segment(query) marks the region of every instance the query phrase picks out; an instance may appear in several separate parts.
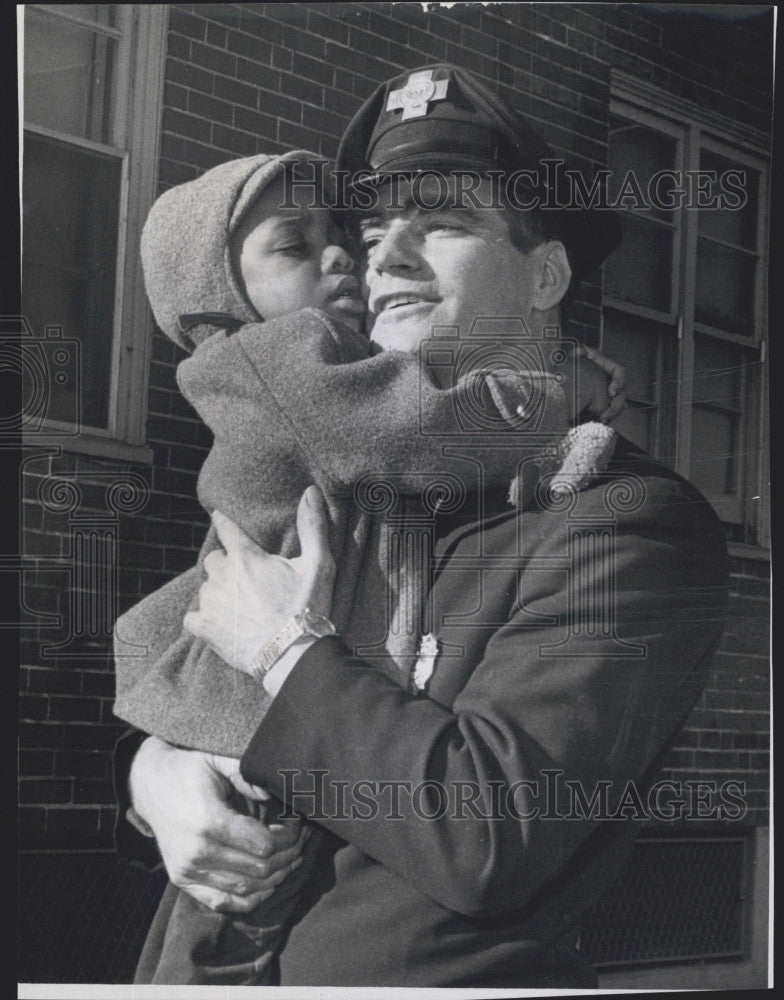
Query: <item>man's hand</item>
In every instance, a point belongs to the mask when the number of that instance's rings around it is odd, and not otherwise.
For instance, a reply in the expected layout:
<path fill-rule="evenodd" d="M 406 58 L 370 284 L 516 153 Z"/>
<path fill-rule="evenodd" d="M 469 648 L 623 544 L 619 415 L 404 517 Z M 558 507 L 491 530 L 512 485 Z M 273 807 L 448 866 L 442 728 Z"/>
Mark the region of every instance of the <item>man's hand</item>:
<path fill-rule="evenodd" d="M 626 381 L 624 367 L 597 351 L 584 345 L 580 345 L 577 356 L 580 396 L 578 408 L 579 413 L 587 412 L 597 420 L 603 423 L 611 423 L 620 413 L 626 404 Z"/>
<path fill-rule="evenodd" d="M 266 825 L 259 820 L 239 813 L 227 805 L 232 785 L 249 798 L 258 800 L 268 797 L 265 792 L 247 784 L 239 776 L 239 761 L 194 751 L 177 749 L 155 737 L 149 737 L 141 746 L 132 764 L 129 782 L 134 809 L 154 833 L 169 877 L 173 883 L 213 910 L 247 913 L 272 894 L 274 890 L 298 864 L 307 832 L 299 829 L 299 823 Z"/>
<path fill-rule="evenodd" d="M 328 616 L 331 609 L 335 564 L 329 547 L 327 510 L 318 487 L 312 486 L 305 491 L 298 507 L 297 522 L 302 555 L 294 560 L 267 553 L 253 542 L 235 523 L 217 511 L 213 515 L 213 522 L 225 552 L 217 550 L 207 556 L 204 564 L 208 579 L 200 589 L 198 611 L 189 612 L 184 619 L 184 627 L 194 635 L 205 640 L 224 661 L 239 670 L 251 674 L 253 658 L 292 615 L 308 607 L 315 612 Z"/>

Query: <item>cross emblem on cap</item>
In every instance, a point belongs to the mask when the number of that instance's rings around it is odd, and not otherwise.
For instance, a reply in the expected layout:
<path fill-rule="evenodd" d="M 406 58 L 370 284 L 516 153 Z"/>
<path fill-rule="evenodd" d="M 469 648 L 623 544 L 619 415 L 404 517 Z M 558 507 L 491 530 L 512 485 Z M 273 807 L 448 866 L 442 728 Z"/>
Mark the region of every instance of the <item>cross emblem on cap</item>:
<path fill-rule="evenodd" d="M 439 101 L 446 98 L 449 79 L 436 81 L 432 79 L 433 70 L 425 70 L 410 74 L 406 83 L 400 90 L 390 91 L 386 111 L 403 110 L 401 121 L 424 116 L 429 112 L 428 103 L 432 101 Z"/>

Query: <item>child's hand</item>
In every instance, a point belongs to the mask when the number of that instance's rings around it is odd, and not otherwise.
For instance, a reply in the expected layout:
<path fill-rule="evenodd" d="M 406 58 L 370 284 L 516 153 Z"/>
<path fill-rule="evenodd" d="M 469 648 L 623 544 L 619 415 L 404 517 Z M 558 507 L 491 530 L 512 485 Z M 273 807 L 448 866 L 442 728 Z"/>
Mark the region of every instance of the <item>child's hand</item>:
<path fill-rule="evenodd" d="M 610 423 L 620 414 L 626 403 L 626 387 L 625 370 L 621 365 L 591 348 L 581 345 L 577 348 L 577 375 L 580 392 L 578 407 L 578 415 L 586 412 L 595 419 L 603 423 Z"/>

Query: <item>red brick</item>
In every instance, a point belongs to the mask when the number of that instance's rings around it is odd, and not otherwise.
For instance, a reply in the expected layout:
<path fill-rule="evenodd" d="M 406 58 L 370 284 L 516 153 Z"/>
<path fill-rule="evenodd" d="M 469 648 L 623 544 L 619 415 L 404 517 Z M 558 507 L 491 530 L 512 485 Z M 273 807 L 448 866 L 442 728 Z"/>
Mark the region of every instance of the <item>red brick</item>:
<path fill-rule="evenodd" d="M 96 700 L 85 697 L 52 696 L 49 700 L 49 719 L 57 721 L 82 722 L 97 721 L 100 717 L 100 703 Z"/>
<path fill-rule="evenodd" d="M 329 85 L 332 81 L 332 66 L 327 62 L 322 59 L 315 59 L 298 52 L 294 52 L 293 63 L 293 72 L 298 76 L 316 83 Z"/>
<path fill-rule="evenodd" d="M 108 804 L 115 801 L 113 784 L 111 780 L 76 779 L 73 785 L 73 802 L 77 804 Z"/>
<path fill-rule="evenodd" d="M 81 673 L 69 667 L 61 668 L 29 668 L 26 673 L 28 690 L 38 692 L 45 692 L 51 694 L 78 694 L 81 688 Z"/>
<path fill-rule="evenodd" d="M 234 109 L 233 105 L 227 101 L 193 91 L 189 91 L 187 108 L 190 113 L 212 121 L 227 124 L 231 123 Z"/>
<path fill-rule="evenodd" d="M 287 75 L 284 80 L 284 84 L 281 89 L 283 94 L 291 98 L 295 98 L 303 102 L 322 106 L 322 89 L 321 85 L 294 75 Z"/>
<path fill-rule="evenodd" d="M 237 59 L 234 54 L 218 48 L 197 42 L 193 42 L 191 46 L 191 60 L 195 65 L 223 76 L 232 76 L 236 74 Z"/>
<path fill-rule="evenodd" d="M 336 115 L 324 110 L 305 105 L 303 109 L 302 125 L 315 130 L 321 128 L 325 133 L 329 133 L 339 138 L 348 123 L 348 115 Z"/>
<path fill-rule="evenodd" d="M 111 773 L 111 758 L 108 753 L 101 751 L 72 751 L 64 750 L 54 753 L 54 767 L 56 775 L 84 778 L 99 778 L 106 779 Z"/>
<path fill-rule="evenodd" d="M 237 31 L 229 31 L 226 43 L 228 50 L 237 55 L 253 60 L 257 60 L 263 63 L 270 63 L 272 47 L 269 41 Z"/>
<path fill-rule="evenodd" d="M 279 138 L 281 142 L 292 148 L 307 149 L 312 149 L 318 147 L 321 136 L 320 132 L 280 121 Z"/>
<path fill-rule="evenodd" d="M 65 803 L 71 801 L 72 789 L 72 783 L 70 779 L 40 778 L 21 778 L 19 785 L 19 800 L 21 804 L 36 803 Z"/>
<path fill-rule="evenodd" d="M 170 31 L 167 41 L 167 56 L 185 61 L 189 61 L 191 57 L 191 40 L 185 37 Z"/>
<path fill-rule="evenodd" d="M 446 56 L 446 44 L 445 40 L 413 26 L 409 28 L 409 46 L 419 52 L 423 53 L 430 58 L 437 61 L 443 61 Z"/>
<path fill-rule="evenodd" d="M 282 40 L 283 32 L 282 26 L 253 6 L 245 4 L 240 8 L 240 29 L 249 34 L 266 40 L 279 45 Z"/>
<path fill-rule="evenodd" d="M 317 59 L 323 59 L 325 48 L 324 38 L 314 33 L 304 30 L 300 27 L 286 26 L 283 31 L 283 47 L 290 49 L 295 53 L 301 53 Z"/>
<path fill-rule="evenodd" d="M 88 835 L 97 831 L 99 814 L 97 808 L 81 807 L 79 808 L 56 808 L 47 811 L 47 833 L 55 837 L 59 834 L 63 835 L 70 834 L 83 834 Z"/>
<path fill-rule="evenodd" d="M 48 714 L 48 697 L 45 695 L 23 694 L 19 696 L 18 705 L 19 718 L 25 720 L 43 720 L 47 718 Z"/>
<path fill-rule="evenodd" d="M 175 32 L 197 40 L 204 40 L 206 28 L 204 20 L 184 10 L 181 5 L 171 4 L 169 10 L 169 24 L 170 32 Z"/>
<path fill-rule="evenodd" d="M 227 28 L 208 22 L 206 28 L 206 40 L 208 44 L 220 48 L 227 48 Z"/>
<path fill-rule="evenodd" d="M 190 88 L 198 90 L 203 93 L 212 93 L 215 79 L 215 74 L 191 63 L 169 58 L 166 63 L 166 75 L 167 79 Z"/>
<path fill-rule="evenodd" d="M 243 58 L 237 58 L 237 73 L 240 79 L 259 87 L 275 91 L 280 90 L 280 72 L 268 66 Z"/>
<path fill-rule="evenodd" d="M 277 120 L 269 114 L 264 114 L 237 106 L 234 110 L 234 118 L 233 123 L 236 128 L 254 135 L 274 139 L 277 135 Z"/>
<path fill-rule="evenodd" d="M 219 76 L 215 78 L 214 92 L 215 96 L 232 104 L 238 104 L 252 108 L 257 107 L 258 97 L 258 91 L 256 87 L 235 79 L 230 79 Z"/>
<path fill-rule="evenodd" d="M 338 18 L 327 16 L 310 8 L 308 12 L 307 25 L 309 30 L 319 37 L 332 40 L 342 44 L 347 44 L 349 30 L 347 24 Z"/>
<path fill-rule="evenodd" d="M 82 687 L 81 694 L 89 696 L 115 697 L 115 680 L 113 671 L 84 671 L 82 674 Z"/>
<path fill-rule="evenodd" d="M 54 752 L 46 750 L 39 750 L 25 749 L 19 751 L 19 775 L 27 777 L 50 776 L 54 775 L 54 766 L 55 756 Z"/>
<path fill-rule="evenodd" d="M 235 157 L 244 157 L 256 154 L 256 137 L 248 133 L 217 124 L 213 124 L 212 129 L 212 143 L 221 150 L 225 150 Z"/>
<path fill-rule="evenodd" d="M 281 69 L 287 72 L 291 72 L 293 67 L 294 56 L 292 51 L 278 46 L 273 46 L 272 51 L 272 65 L 276 68 Z M 285 79 L 282 84 L 285 90 L 286 84 Z"/>

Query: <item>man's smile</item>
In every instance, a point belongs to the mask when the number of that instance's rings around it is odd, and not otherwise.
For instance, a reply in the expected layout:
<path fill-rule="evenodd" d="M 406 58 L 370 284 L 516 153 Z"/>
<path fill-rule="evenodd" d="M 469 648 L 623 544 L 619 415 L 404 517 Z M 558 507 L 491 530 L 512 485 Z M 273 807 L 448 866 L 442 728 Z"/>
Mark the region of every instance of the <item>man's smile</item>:
<path fill-rule="evenodd" d="M 435 296 L 431 296 L 411 291 L 402 291 L 372 297 L 369 306 L 372 313 L 378 318 L 382 314 L 386 317 L 393 314 L 402 318 L 422 309 L 430 308 L 440 300 Z"/>

